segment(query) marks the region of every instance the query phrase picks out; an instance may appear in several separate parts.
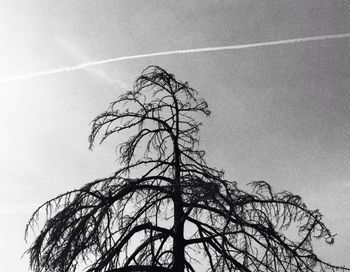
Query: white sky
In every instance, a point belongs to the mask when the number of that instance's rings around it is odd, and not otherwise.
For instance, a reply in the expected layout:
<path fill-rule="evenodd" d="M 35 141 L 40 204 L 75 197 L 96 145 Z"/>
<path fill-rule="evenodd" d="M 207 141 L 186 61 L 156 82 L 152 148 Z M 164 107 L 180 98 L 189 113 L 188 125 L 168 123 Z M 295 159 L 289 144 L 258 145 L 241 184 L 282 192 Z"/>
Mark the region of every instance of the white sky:
<path fill-rule="evenodd" d="M 241 182 L 242 186 L 252 180 L 263 179 L 271 183 L 278 190 L 286 189 L 301 195 L 310 206 L 323 212 L 327 225 L 339 235 L 334 246 L 320 249 L 320 255 L 337 263 L 349 266 L 350 236 L 347 231 L 350 225 L 350 151 L 350 43 L 349 39 L 342 39 L 232 51 L 166 56 L 126 61 L 94 67 L 88 69 L 13 82 L 0 83 L 0 168 L 2 188 L 0 195 L 0 257 L 2 268 L 10 272 L 27 271 L 27 259 L 19 260 L 27 246 L 23 240 L 23 231 L 31 211 L 40 203 L 60 193 L 80 186 L 93 179 L 109 175 L 117 168 L 114 155 L 114 147 L 118 142 L 118 138 L 90 152 L 87 141 L 90 121 L 107 107 L 108 103 L 132 86 L 133 81 L 145 67 L 151 64 L 159 65 L 176 75 L 178 79 L 190 82 L 208 102 L 213 114 L 204 123 L 202 130 L 202 148 L 206 150 L 209 164 L 226 170 L 226 177 Z M 137 1 L 90 1 L 0 0 L 0 78 L 8 77 L 79 64 L 85 62 L 131 55 L 202 47 L 221 46 L 344 33 L 350 30 L 350 5 L 348 1 L 182 1 Z"/>

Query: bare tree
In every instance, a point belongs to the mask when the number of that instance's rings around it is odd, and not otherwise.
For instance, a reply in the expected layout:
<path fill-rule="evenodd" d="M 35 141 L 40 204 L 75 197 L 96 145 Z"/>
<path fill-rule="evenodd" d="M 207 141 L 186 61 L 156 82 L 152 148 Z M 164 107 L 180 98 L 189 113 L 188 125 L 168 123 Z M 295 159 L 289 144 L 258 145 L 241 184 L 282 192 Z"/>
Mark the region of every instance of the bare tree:
<path fill-rule="evenodd" d="M 92 131 L 89 139 L 91 148 L 99 134 L 101 143 L 111 135 L 125 131 L 132 136 L 117 148 L 122 167 L 110 177 L 90 182 L 80 189 L 68 192 L 46 202 L 35 211 L 26 228 L 26 234 L 37 222 L 40 211 L 45 210 L 47 220 L 29 250 L 31 269 L 37 272 L 72 271 L 85 264 L 87 271 L 127 272 L 132 271 L 198 271 L 199 262 L 209 271 L 342 271 L 350 269 L 332 265 L 318 258 L 313 249 L 312 240 L 322 238 L 328 244 L 334 243 L 334 237 L 322 221 L 320 211 L 308 209 L 300 197 L 286 191 L 275 193 L 267 182 L 261 181 L 251 182 L 251 192 L 245 192 L 237 187 L 237 183 L 224 179 L 223 172 L 208 166 L 204 159 L 204 152 L 198 148 L 200 123 L 194 118 L 196 114 L 210 115 L 207 104 L 203 99 L 197 98 L 197 92 L 186 83 L 179 81 L 160 67 L 152 66 L 147 68 L 135 82 L 133 91 L 127 93 L 111 104 L 108 110 L 95 118 L 92 123 Z"/>

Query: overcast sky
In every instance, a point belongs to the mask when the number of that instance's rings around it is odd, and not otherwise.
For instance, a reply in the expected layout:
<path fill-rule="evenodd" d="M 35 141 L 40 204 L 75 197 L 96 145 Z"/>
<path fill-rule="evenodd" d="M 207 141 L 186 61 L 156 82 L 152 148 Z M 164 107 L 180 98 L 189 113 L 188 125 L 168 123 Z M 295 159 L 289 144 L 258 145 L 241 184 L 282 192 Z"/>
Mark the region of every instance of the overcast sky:
<path fill-rule="evenodd" d="M 329 40 L 227 51 L 165 56 L 121 61 L 80 70 L 27 79 L 0 83 L 0 168 L 1 180 L 0 203 L 0 256 L 2 269 L 9 272 L 27 271 L 28 263 L 26 256 L 20 261 L 21 256 L 27 247 L 23 240 L 24 227 L 33 209 L 47 199 L 99 177 L 109 176 L 117 167 L 114 148 L 121 138 L 114 138 L 92 152 L 88 150 L 89 122 L 122 93 L 131 88 L 134 80 L 146 66 L 154 64 L 161 66 L 181 80 L 189 82 L 209 104 L 213 115 L 205 121 L 201 131 L 201 146 L 207 153 L 208 164 L 226 170 L 226 178 L 238 181 L 243 188 L 251 180 L 267 180 L 278 190 L 285 189 L 301 195 L 312 209 L 320 209 L 329 228 L 339 234 L 333 247 L 319 247 L 320 256 L 335 263 L 349 266 L 350 238 L 350 109 L 350 39 Z M 350 2 L 336 0 L 318 1 L 247 1 L 144 1 L 0 0 L 0 78 L 4 78 L 74 65 L 86 62 L 139 54 L 204 47 L 254 43 L 305 37 L 347 33 L 350 29 Z"/>

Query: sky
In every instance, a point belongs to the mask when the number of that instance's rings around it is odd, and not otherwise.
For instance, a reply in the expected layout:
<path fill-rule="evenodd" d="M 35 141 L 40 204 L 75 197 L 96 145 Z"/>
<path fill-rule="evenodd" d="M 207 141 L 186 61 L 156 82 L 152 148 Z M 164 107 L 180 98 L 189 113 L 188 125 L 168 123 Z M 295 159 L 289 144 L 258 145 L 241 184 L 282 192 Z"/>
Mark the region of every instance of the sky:
<path fill-rule="evenodd" d="M 204 120 L 201 132 L 201 147 L 206 151 L 208 164 L 225 170 L 227 179 L 236 180 L 243 189 L 249 181 L 266 180 L 278 191 L 285 190 L 301 195 L 310 208 L 320 210 L 328 227 L 337 234 L 335 245 L 330 247 L 317 244 L 319 255 L 329 261 L 349 266 L 350 242 L 350 210 L 350 141 L 350 39 L 346 38 L 233 50 L 159 56 L 126 60 L 73 71 L 4 82 L 0 82 L 0 168 L 1 179 L 0 204 L 0 256 L 2 268 L 10 272 L 28 271 L 28 257 L 22 255 L 29 245 L 24 242 L 24 228 L 33 210 L 44 201 L 97 178 L 109 176 L 118 168 L 114 148 L 123 139 L 116 137 L 88 151 L 88 138 L 91 120 L 108 107 L 109 103 L 131 88 L 134 80 L 149 65 L 159 65 L 183 81 L 188 81 L 208 103 L 212 113 L 211 117 Z M 350 2 L 337 0 L 257 1 L 144 1 L 0 0 L 0 78 L 8 78 L 119 57 L 167 51 L 257 43 L 299 38 L 347 33 L 350 28 Z"/>

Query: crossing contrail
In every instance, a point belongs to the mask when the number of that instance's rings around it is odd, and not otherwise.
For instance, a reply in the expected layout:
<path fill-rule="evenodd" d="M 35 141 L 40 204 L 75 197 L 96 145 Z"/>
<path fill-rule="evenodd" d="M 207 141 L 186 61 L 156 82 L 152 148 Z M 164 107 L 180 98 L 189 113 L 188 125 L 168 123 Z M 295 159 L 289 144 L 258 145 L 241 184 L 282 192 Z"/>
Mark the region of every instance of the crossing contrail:
<path fill-rule="evenodd" d="M 135 59 L 146 58 L 169 55 L 184 54 L 188 54 L 214 51 L 235 50 L 253 48 L 297 43 L 302 43 L 314 41 L 321 41 L 326 40 L 337 39 L 350 38 L 350 33 L 343 33 L 341 34 L 327 35 L 306 37 L 291 39 L 281 40 L 266 42 L 255 43 L 235 45 L 212 47 L 208 47 L 198 48 L 179 50 L 167 51 L 152 53 L 135 55 L 125 56 L 120 57 L 88 62 L 76 65 L 59 68 L 38 72 L 4 78 L 0 78 L 0 82 L 5 82 L 14 81 L 43 76 L 65 72 L 68 72 L 83 69 L 90 67 L 116 62 Z"/>

